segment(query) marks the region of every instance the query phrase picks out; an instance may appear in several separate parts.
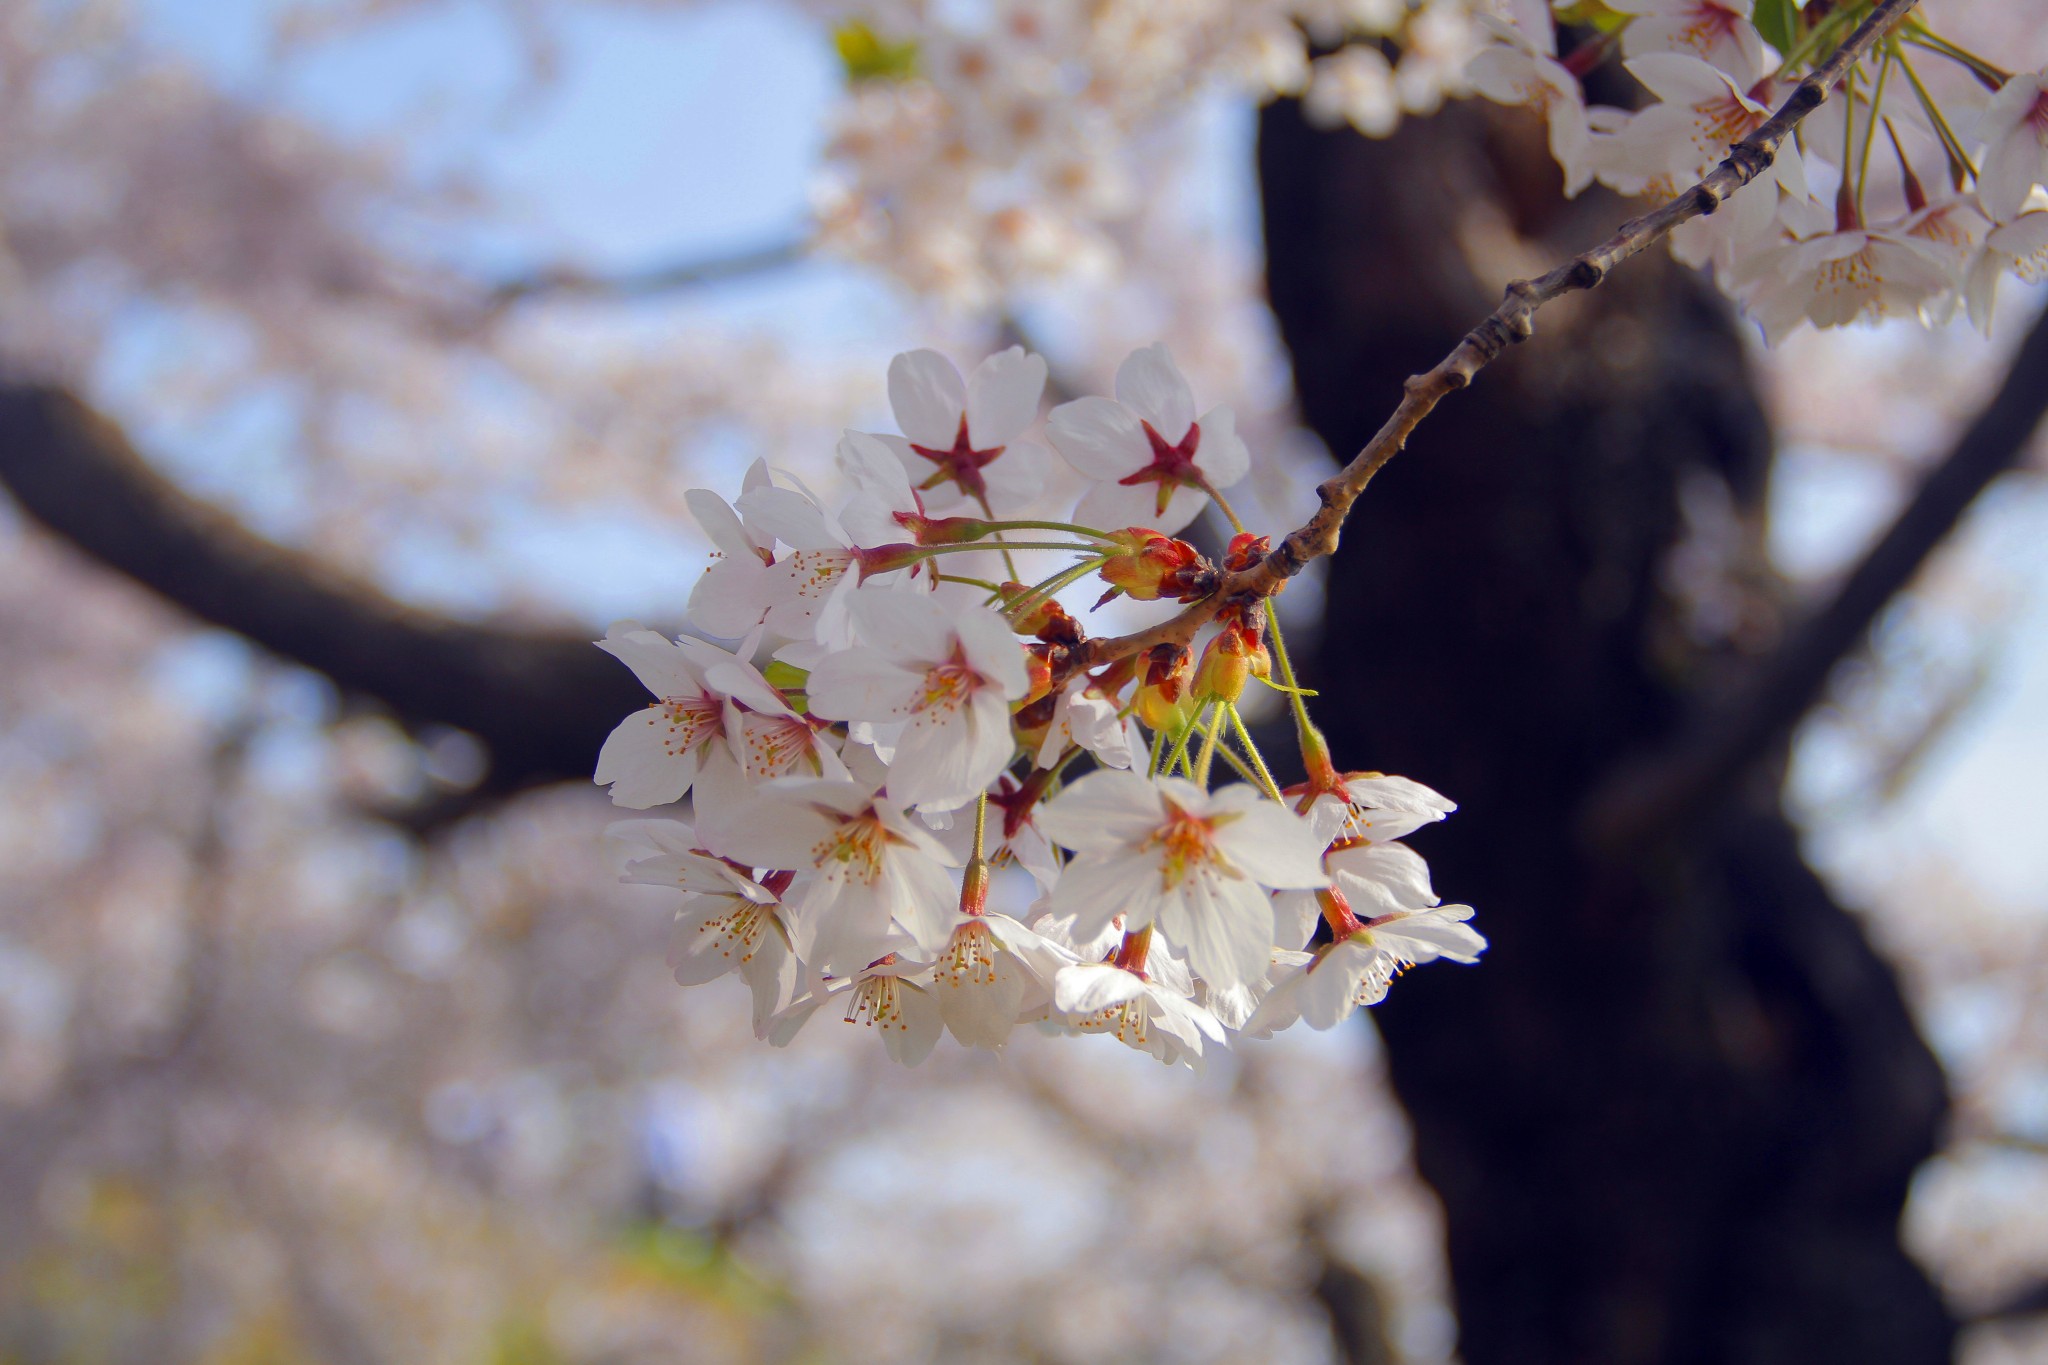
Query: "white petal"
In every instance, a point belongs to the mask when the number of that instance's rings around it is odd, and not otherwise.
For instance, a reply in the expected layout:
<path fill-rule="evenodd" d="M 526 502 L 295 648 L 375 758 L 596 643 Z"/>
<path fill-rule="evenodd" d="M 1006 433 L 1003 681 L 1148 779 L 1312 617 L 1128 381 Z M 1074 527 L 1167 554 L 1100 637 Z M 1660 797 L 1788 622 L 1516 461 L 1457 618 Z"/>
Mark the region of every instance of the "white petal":
<path fill-rule="evenodd" d="M 1091 395 L 1056 407 L 1048 418 L 1047 433 L 1056 450 L 1078 471 L 1092 478 L 1112 481 L 1128 476 L 1152 464 L 1153 451 L 1137 416 L 1118 402 Z"/>
<path fill-rule="evenodd" d="M 1249 787 L 1225 788 L 1224 793 L 1245 792 L 1245 797 L 1232 796 L 1227 803 L 1217 803 L 1233 817 L 1218 821 L 1213 836 L 1217 847 L 1235 868 L 1262 885 L 1278 889 L 1312 889 L 1330 884 L 1322 863 L 1323 848 L 1306 820 L 1278 804 L 1259 797 Z"/>
<path fill-rule="evenodd" d="M 1141 842 L 1165 820 L 1159 787 L 1142 775 L 1130 771 L 1098 770 L 1072 783 L 1039 809 L 1036 822 L 1047 837 L 1078 852 L 1117 850 Z"/>
<path fill-rule="evenodd" d="M 1234 412 L 1230 407 L 1219 406 L 1204 414 L 1200 420 L 1200 437 L 1193 462 L 1211 485 L 1219 489 L 1226 489 L 1236 484 L 1248 474 L 1250 467 L 1250 453 L 1235 429 Z"/>
<path fill-rule="evenodd" d="M 706 535 L 723 554 L 732 557 L 753 557 L 755 544 L 731 506 L 719 495 L 708 489 L 693 488 L 685 492 L 686 505 Z"/>
<path fill-rule="evenodd" d="M 892 1059 L 905 1066 L 916 1066 L 930 1055 L 943 1031 L 943 1023 L 936 1000 L 926 991 L 909 985 L 900 986 L 901 1027 L 884 1031 L 884 1047 Z"/>
<path fill-rule="evenodd" d="M 1488 945 L 1485 938 L 1463 921 L 1471 918 L 1472 910 L 1465 906 L 1445 906 L 1419 912 L 1366 930 L 1365 935 L 1376 946 L 1402 959 L 1416 963 L 1430 962 L 1440 957 L 1467 964 L 1475 962 Z"/>
<path fill-rule="evenodd" d="M 1126 1003 L 1144 992 L 1144 984 L 1141 978 L 1124 969 L 1106 964 L 1084 964 L 1064 968 L 1054 977 L 1053 1000 L 1055 1008 L 1064 1013 L 1081 1015 L 1092 1014 Z"/>
<path fill-rule="evenodd" d="M 1023 646 L 1005 619 L 987 607 L 971 604 L 956 611 L 953 622 L 966 661 L 975 671 L 994 685 L 1005 699 L 1013 701 L 1023 697 L 1029 686 Z"/>
<path fill-rule="evenodd" d="M 950 360 L 935 351 L 922 349 L 896 355 L 889 366 L 888 387 L 891 404 L 899 426 L 910 441 L 933 449 L 950 450 L 954 445 L 966 407 L 966 388 L 957 369 Z"/>
<path fill-rule="evenodd" d="M 1047 375 L 1045 359 L 1018 346 L 988 357 L 976 369 L 968 381 L 966 407 L 972 447 L 979 450 L 1008 445 L 1036 419 Z"/>
<path fill-rule="evenodd" d="M 843 547 L 846 543 L 841 533 L 814 500 L 792 488 L 768 487 L 743 494 L 738 505 L 751 526 L 796 550 L 829 550 Z"/>
<path fill-rule="evenodd" d="M 1078 943 L 1092 942 L 1118 915 L 1123 916 L 1126 930 L 1137 930 L 1152 922 L 1162 903 L 1162 877 L 1157 865 L 1129 856 L 1089 854 L 1078 857 L 1067 865 L 1046 902 L 1054 915 L 1071 917 L 1071 936 Z"/>
<path fill-rule="evenodd" d="M 1129 486 L 1111 482 L 1096 483 L 1082 500 L 1074 516 L 1076 523 L 1102 530 L 1112 530 L 1134 526 L 1152 529 L 1172 536 L 1194 521 L 1208 501 L 1207 495 L 1198 489 L 1185 486 L 1174 486 L 1164 512 L 1159 511 L 1157 499 L 1158 484 L 1150 481 Z"/>
<path fill-rule="evenodd" d="M 672 751 L 668 746 L 676 729 L 663 707 L 647 707 L 624 719 L 608 738 L 601 750 L 593 780 L 600 785 L 609 785 L 614 803 L 633 809 L 645 809 L 679 800 L 689 789 L 699 767 L 698 748 L 694 745 Z"/>
<path fill-rule="evenodd" d="M 1355 940 L 1346 940 L 1325 950 L 1307 974 L 1299 990 L 1299 1004 L 1303 1019 L 1316 1029 L 1327 1030 L 1349 1016 L 1358 1005 L 1361 985 L 1370 977 L 1378 981 L 1376 998 L 1384 993 L 1384 977 L 1394 965 L 1378 950 Z"/>
<path fill-rule="evenodd" d="M 1133 352 L 1119 368 L 1114 381 L 1117 400 L 1153 427 L 1168 444 L 1179 444 L 1196 415 L 1191 390 L 1163 342 Z"/>
<path fill-rule="evenodd" d="M 1008 765 L 1015 751 L 1007 705 L 994 692 L 982 691 L 964 707 L 949 715 L 932 710 L 915 715 L 899 740 L 888 783 L 889 798 L 899 804 L 950 810 L 974 800 Z"/>
<path fill-rule="evenodd" d="M 703 675 L 689 654 L 661 635 L 645 629 L 614 630 L 596 645 L 627 665 L 644 686 L 656 697 L 679 698 L 697 695 L 703 686 Z"/>
<path fill-rule="evenodd" d="M 756 868 L 803 870 L 813 867 L 814 849 L 832 834 L 835 822 L 807 804 L 791 801 L 770 783 L 761 790 L 775 803 L 761 812 L 763 817 L 721 832 L 720 852 Z"/>
<path fill-rule="evenodd" d="M 915 503 L 905 466 L 891 448 L 880 437 L 848 429 L 843 433 L 837 448 L 836 463 L 857 490 L 892 510 L 910 511 Z M 899 527 L 895 539 L 905 539 Z"/>
<path fill-rule="evenodd" d="M 1437 904 L 1425 860 L 1406 846 L 1397 843 L 1356 846 L 1343 849 L 1329 856 L 1328 863 L 1341 891 L 1361 917 L 1428 908 Z"/>
<path fill-rule="evenodd" d="M 811 713 L 825 719 L 880 722 L 904 718 L 922 693 L 924 672 L 876 649 L 859 646 L 824 657 L 810 674 L 806 687 Z"/>
<path fill-rule="evenodd" d="M 1213 987 L 1227 990 L 1260 979 L 1271 961 L 1273 920 L 1268 898 L 1250 883 L 1207 875 L 1192 876 L 1159 912 L 1160 930 L 1185 950 L 1190 968 Z"/>
<path fill-rule="evenodd" d="M 854 631 L 863 642 L 902 662 L 933 665 L 948 661 L 955 641 L 952 612 L 926 594 L 870 587 L 853 595 L 846 605 Z"/>

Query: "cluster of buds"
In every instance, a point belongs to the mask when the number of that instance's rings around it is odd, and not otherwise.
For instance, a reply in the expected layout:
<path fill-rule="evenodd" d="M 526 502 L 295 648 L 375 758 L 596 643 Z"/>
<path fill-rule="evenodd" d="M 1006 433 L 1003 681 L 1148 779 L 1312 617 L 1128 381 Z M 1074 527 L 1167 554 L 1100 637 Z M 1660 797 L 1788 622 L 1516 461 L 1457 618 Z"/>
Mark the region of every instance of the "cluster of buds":
<path fill-rule="evenodd" d="M 688 632 L 672 639 L 628 622 L 602 641 L 655 695 L 605 743 L 596 774 L 618 804 L 643 809 L 691 800 L 694 819 L 646 818 L 616 825 L 629 879 L 681 892 L 670 964 L 685 985 L 737 974 L 752 992 L 757 1035 L 784 1045 L 822 1008 L 874 1030 L 897 1060 L 916 1063 L 948 1032 L 963 1045 L 999 1049 L 1020 1023 L 1077 1034 L 1106 1033 L 1170 1062 L 1194 1064 L 1235 1035 L 1264 1036 L 1302 1019 L 1324 1029 L 1381 996 L 1399 969 L 1440 957 L 1471 963 L 1484 947 L 1466 907 L 1440 905 L 1421 860 L 1398 840 L 1453 806 L 1406 779 L 1335 772 L 1292 675 L 1267 598 L 1229 587 L 1268 553 L 1266 538 L 1239 532 L 1218 567 L 1173 535 L 1191 516 L 1184 493 L 1211 502 L 1249 466 L 1227 408 L 1202 414 L 1163 346 L 1136 352 L 1117 374 L 1117 398 L 1083 398 L 1053 411 L 1046 428 L 1059 455 L 1096 481 L 1075 511 L 1041 505 L 1046 453 L 1025 438 L 1041 404 L 1044 362 L 1013 348 L 965 375 L 928 350 L 896 357 L 888 385 L 902 435 L 846 432 L 837 451 L 850 499 L 830 510 L 794 479 L 757 464 L 735 502 L 695 489 L 689 503 L 719 551 L 691 596 Z M 1312 784 L 1283 792 L 1237 711 L 1254 681 L 1288 693 Z M 1093 579 L 1136 601 L 1184 604 L 1154 644 L 1094 639 L 1061 596 Z M 1133 493 L 1172 514 L 1162 526 L 1091 525 L 1090 506 L 1130 507 Z M 1245 780 L 1213 785 L 1220 768 Z"/>

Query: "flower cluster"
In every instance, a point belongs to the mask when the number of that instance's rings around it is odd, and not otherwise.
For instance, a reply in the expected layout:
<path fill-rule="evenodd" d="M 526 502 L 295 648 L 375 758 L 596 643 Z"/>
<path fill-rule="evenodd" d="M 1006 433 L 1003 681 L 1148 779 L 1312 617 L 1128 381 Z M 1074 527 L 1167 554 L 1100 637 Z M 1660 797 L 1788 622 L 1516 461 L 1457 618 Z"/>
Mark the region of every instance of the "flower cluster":
<path fill-rule="evenodd" d="M 781 1045 L 826 1007 L 879 1031 L 891 1056 L 915 1064 L 948 1032 L 965 1045 L 1000 1048 L 1019 1023 L 1075 1033 L 1106 1032 L 1165 1061 L 1194 1063 L 1234 1031 L 1262 1037 L 1302 1019 L 1321 1029 L 1380 999 L 1399 970 L 1440 957 L 1471 963 L 1485 946 L 1464 907 L 1439 904 L 1422 859 L 1398 841 L 1454 808 L 1434 791 L 1400 777 L 1338 771 L 1308 714 L 1267 597 L 1228 589 L 1268 548 L 1240 525 L 1220 565 L 1176 537 L 1210 503 L 1236 523 L 1222 490 L 1247 475 L 1251 459 L 1225 406 L 1202 411 L 1163 345 L 1126 360 L 1110 397 L 1083 397 L 1053 409 L 1044 432 L 1090 486 L 1068 521 L 1040 504 L 1050 456 L 1025 436 L 1039 416 L 1046 365 L 1018 347 L 986 359 L 968 377 L 931 350 L 896 356 L 887 387 L 901 435 L 846 432 L 836 454 L 851 497 L 830 510 L 796 478 L 756 464 L 735 503 L 700 488 L 688 500 L 718 552 L 689 600 L 689 633 L 673 639 L 627 623 L 601 641 L 655 696 L 610 735 L 595 772 L 617 804 L 642 810 L 691 798 L 694 820 L 637 819 L 613 827 L 628 853 L 625 879 L 682 891 L 670 962 L 684 985 L 737 973 L 752 991 L 757 1036 Z M 1202 604 L 1186 630 L 1095 639 L 1058 595 L 1092 577 L 1114 598 Z M 1255 682 L 1288 694 L 1308 778 L 1283 791 L 1239 715 L 1238 700 Z M 1211 787 L 1219 762 L 1244 780 Z"/>
<path fill-rule="evenodd" d="M 1674 253 L 1689 265 L 1708 265 L 1774 342 L 1805 321 L 1824 327 L 1890 315 L 1945 322 L 1962 306 L 1977 326 L 1989 330 L 1997 282 L 2007 273 L 2038 281 L 2048 263 L 2048 72 L 2011 73 L 1907 16 L 1781 148 L 1773 166 L 1712 215 L 1683 224 L 1670 236 Z M 1874 7 L 1872 0 L 1797 9 L 1787 0 L 1581 0 L 1551 10 L 1541 0 L 1518 0 L 1514 23 L 1493 23 L 1496 42 L 1476 58 L 1467 74 L 1476 89 L 1499 102 L 1536 105 L 1547 116 L 1550 145 L 1573 195 L 1596 180 L 1624 193 L 1666 200 L 1698 181 L 1739 141 L 1761 126 L 1805 74 L 1827 59 Z M 1633 111 L 1587 104 L 1583 82 L 1596 66 L 1616 60 L 1648 94 L 1644 107 Z"/>

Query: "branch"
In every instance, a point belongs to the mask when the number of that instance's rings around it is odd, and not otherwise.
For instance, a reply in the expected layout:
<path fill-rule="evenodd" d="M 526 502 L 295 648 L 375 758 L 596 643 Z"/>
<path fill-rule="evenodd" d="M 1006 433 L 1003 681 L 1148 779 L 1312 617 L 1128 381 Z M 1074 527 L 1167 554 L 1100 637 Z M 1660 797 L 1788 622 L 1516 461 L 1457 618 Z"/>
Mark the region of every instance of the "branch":
<path fill-rule="evenodd" d="M 632 679 L 579 634 L 512 629 L 459 621 L 404 605 L 311 559 L 270 543 L 169 483 L 143 461 L 118 428 L 61 388 L 30 385 L 0 386 L 0 478 L 28 514 L 90 556 L 200 617 L 330 677 L 342 689 L 376 698 L 405 718 L 454 726 L 478 736 L 489 752 L 488 790 L 504 792 L 546 781 L 589 776 L 604 738 L 622 715 L 648 700 Z"/>
<path fill-rule="evenodd" d="M 1697 810 L 1776 746 L 1820 697 L 1835 666 L 1860 646 L 1873 622 L 1951 532 L 1969 505 L 1992 480 L 2018 465 L 2048 406 L 2048 312 L 2044 312 L 2023 342 L 1999 390 L 1925 479 L 1896 520 L 1845 580 L 1831 602 L 1810 620 L 1726 703 L 1699 716 L 1664 754 L 1628 765 L 1588 801 L 1581 828 L 1592 845 L 1611 849 L 1640 843 Z"/>
<path fill-rule="evenodd" d="M 484 307 L 494 314 L 537 296 L 574 296 L 615 300 L 642 298 L 783 267 L 804 259 L 811 245 L 807 237 L 794 237 L 786 241 L 718 257 L 688 259 L 659 266 L 613 274 L 589 272 L 571 267 L 548 268 L 505 279 L 488 289 Z"/>
<path fill-rule="evenodd" d="M 1538 278 L 1510 283 L 1501 304 L 1430 371 L 1409 378 L 1397 409 L 1343 470 L 1318 488 L 1322 507 L 1306 524 L 1289 534 L 1260 564 L 1227 577 L 1218 591 L 1165 622 L 1129 635 L 1087 642 L 1073 655 L 1078 667 L 1090 668 L 1139 653 L 1162 643 L 1185 644 L 1229 602 L 1274 596 L 1313 559 L 1335 552 L 1344 519 L 1373 476 L 1403 448 L 1411 434 L 1445 396 L 1470 384 L 1477 373 L 1509 347 L 1532 335 L 1535 314 L 1547 303 L 1565 294 L 1595 288 L 1612 269 L 1692 218 L 1712 213 L 1731 195 L 1771 166 L 1782 143 L 1805 117 L 1822 104 L 1841 79 L 1917 1 L 1883 0 L 1830 58 L 1802 80 L 1780 108 L 1750 136 L 1732 145 L 1728 156 L 1701 181 L 1656 210 L 1626 222 L 1609 239 Z"/>

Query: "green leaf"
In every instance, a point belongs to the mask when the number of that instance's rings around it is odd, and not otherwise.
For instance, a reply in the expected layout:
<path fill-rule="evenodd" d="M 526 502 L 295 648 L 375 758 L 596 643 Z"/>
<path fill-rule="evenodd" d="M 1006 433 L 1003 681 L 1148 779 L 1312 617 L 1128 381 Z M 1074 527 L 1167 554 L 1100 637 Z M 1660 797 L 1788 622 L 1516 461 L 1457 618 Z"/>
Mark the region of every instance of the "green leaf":
<path fill-rule="evenodd" d="M 901 81 L 915 74 L 919 47 L 915 40 L 891 41 L 884 39 L 864 20 L 853 19 L 839 25 L 832 31 L 835 49 L 850 81 Z"/>
<path fill-rule="evenodd" d="M 1781 54 L 1789 53 L 1797 41 L 1798 19 L 1792 0 L 1756 0 L 1753 21 L 1760 35 Z"/>

